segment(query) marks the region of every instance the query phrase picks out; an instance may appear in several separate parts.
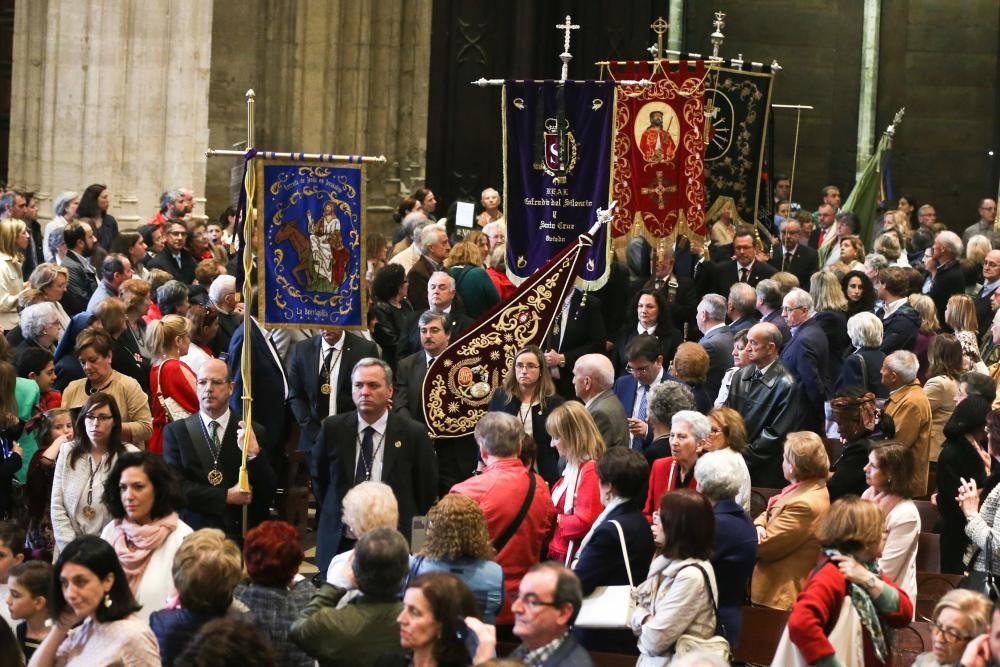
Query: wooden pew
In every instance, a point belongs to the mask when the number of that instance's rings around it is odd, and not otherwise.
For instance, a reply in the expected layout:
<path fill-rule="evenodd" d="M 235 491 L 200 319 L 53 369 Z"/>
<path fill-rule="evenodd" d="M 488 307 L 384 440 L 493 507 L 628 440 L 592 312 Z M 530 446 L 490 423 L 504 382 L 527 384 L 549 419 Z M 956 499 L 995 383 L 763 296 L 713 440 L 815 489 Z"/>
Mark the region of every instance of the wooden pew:
<path fill-rule="evenodd" d="M 770 665 L 774 657 L 775 652 L 791 612 L 760 607 L 744 606 L 742 610 L 742 624 L 740 637 L 739 648 L 734 651 L 733 658 L 733 663 L 752 663 Z"/>

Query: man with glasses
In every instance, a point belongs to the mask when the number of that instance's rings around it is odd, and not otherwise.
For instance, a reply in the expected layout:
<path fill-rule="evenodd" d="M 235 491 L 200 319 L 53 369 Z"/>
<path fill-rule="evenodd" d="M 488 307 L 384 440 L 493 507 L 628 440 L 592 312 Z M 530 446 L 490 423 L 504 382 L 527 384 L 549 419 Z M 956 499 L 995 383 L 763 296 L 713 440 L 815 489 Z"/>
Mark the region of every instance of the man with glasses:
<path fill-rule="evenodd" d="M 156 254 L 147 266 L 150 270 L 157 268 L 167 271 L 175 279 L 188 285 L 194 283 L 197 261 L 186 248 L 187 234 L 187 229 L 184 223 L 178 220 L 170 222 L 166 229 L 166 245 L 162 251 Z"/>
<path fill-rule="evenodd" d="M 510 656 L 534 667 L 562 666 L 579 667 L 590 667 L 593 663 L 588 653 L 576 640 L 570 632 L 570 628 L 582 605 L 583 597 L 580 581 L 570 569 L 553 562 L 546 562 L 534 566 L 522 579 L 512 604 L 515 620 L 513 631 L 523 642 Z"/>
<path fill-rule="evenodd" d="M 975 297 L 976 314 L 979 325 L 979 336 L 983 337 L 989 329 L 993 318 L 994 310 L 992 303 L 994 294 L 1000 286 L 1000 249 L 990 250 L 984 259 L 982 272 L 983 276 L 983 285 Z"/>
<path fill-rule="evenodd" d="M 637 336 L 626 346 L 627 373 L 616 380 L 614 387 L 614 393 L 622 405 L 627 416 L 631 447 L 640 451 L 649 446 L 653 439 L 653 431 L 648 418 L 649 390 L 664 380 L 663 359 L 660 342 L 655 336 Z"/>
<path fill-rule="evenodd" d="M 821 325 L 814 319 L 813 301 L 809 293 L 799 288 L 794 288 L 784 297 L 782 314 L 792 333 L 792 338 L 780 353 L 781 362 L 796 379 L 803 390 L 800 429 L 824 433 L 825 421 L 824 402 L 828 396 L 831 383 L 829 364 L 830 352 L 827 336 Z"/>
<path fill-rule="evenodd" d="M 741 413 L 745 423 L 749 444 L 743 453 L 754 487 L 781 488 L 787 484 L 782 471 L 783 448 L 786 435 L 796 429 L 800 420 L 799 394 L 796 380 L 777 357 L 782 338 L 780 331 L 773 324 L 759 323 L 748 331 L 747 347 L 750 364 L 738 371 L 733 378 L 725 405 Z"/>
<path fill-rule="evenodd" d="M 209 527 L 222 529 L 229 538 L 239 542 L 242 535 L 242 506 L 249 506 L 248 529 L 267 518 L 275 481 L 266 453 L 259 447 L 256 434 L 251 429 L 247 465 L 251 491 L 243 492 L 238 484 L 244 438 L 244 424 L 229 410 L 229 399 L 233 391 L 233 384 L 225 361 L 211 359 L 203 364 L 197 374 L 197 391 L 199 402 L 199 412 L 185 419 L 169 423 L 164 430 L 164 459 L 176 472 L 185 509 L 181 513 L 181 519 L 196 530 Z"/>
<path fill-rule="evenodd" d="M 800 285 L 808 285 L 812 273 L 816 271 L 818 266 L 818 252 L 807 245 L 800 243 L 802 237 L 802 226 L 795 218 L 785 220 L 781 226 L 781 243 L 773 246 L 770 264 L 778 270 L 791 273 L 797 277 Z"/>

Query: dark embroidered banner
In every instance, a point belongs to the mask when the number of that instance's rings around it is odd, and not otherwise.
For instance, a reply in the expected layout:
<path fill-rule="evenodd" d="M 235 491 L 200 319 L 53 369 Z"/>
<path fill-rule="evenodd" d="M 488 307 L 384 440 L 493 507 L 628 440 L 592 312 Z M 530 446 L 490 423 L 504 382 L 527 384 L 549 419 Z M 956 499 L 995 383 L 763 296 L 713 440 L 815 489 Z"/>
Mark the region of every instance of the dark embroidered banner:
<path fill-rule="evenodd" d="M 569 81 L 564 84 L 553 81 L 539 82 L 509 81 L 503 87 L 502 104 L 504 135 L 504 197 L 507 228 L 507 272 L 515 283 L 526 279 L 589 229 L 596 217 L 597 210 L 608 206 L 609 178 L 615 86 L 612 82 Z M 580 277 L 589 289 L 598 289 L 606 281 L 609 268 L 609 247 L 606 228 L 601 227 L 587 251 Z"/>
<path fill-rule="evenodd" d="M 763 200 L 760 177 L 764 155 L 764 139 L 768 121 L 773 77 L 770 72 L 742 70 L 723 67 L 712 67 L 706 79 L 705 102 L 705 127 L 708 135 L 705 153 L 705 186 L 707 207 L 711 209 L 721 197 L 730 197 L 735 203 L 739 217 L 748 223 L 755 221 L 755 210 L 762 206 L 772 207 Z"/>
<path fill-rule="evenodd" d="M 260 217 L 257 227 L 259 306 L 259 320 L 267 327 L 310 328 L 334 326 L 363 329 L 366 325 L 366 287 L 364 277 L 364 165 L 333 166 L 316 161 L 269 160 L 257 157 L 257 213 Z"/>
<path fill-rule="evenodd" d="M 628 234 L 635 224 L 643 225 L 651 236 L 659 238 L 670 236 L 677 231 L 705 237 L 704 211 L 705 201 L 704 178 L 704 117 L 705 67 L 702 61 L 662 62 L 652 75 L 653 82 L 650 86 L 620 85 L 616 107 L 615 132 L 612 167 L 612 197 L 619 203 L 614 215 L 613 232 L 615 237 Z M 610 70 L 614 78 L 623 78 L 626 63 L 616 62 Z"/>

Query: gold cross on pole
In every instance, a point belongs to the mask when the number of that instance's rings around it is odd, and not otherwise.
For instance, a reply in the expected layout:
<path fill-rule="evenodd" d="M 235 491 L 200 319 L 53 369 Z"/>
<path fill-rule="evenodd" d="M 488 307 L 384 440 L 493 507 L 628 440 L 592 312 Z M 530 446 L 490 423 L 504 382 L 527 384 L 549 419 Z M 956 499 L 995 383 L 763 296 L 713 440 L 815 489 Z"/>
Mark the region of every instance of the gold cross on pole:
<path fill-rule="evenodd" d="M 663 59 L 663 38 L 669 29 L 669 24 L 661 15 L 649 26 L 657 36 L 656 53 L 656 59 Z"/>
<path fill-rule="evenodd" d="M 570 42 L 571 30 L 579 29 L 580 25 L 572 24 L 571 17 L 568 13 L 563 24 L 557 24 L 556 28 L 564 31 L 564 49 L 560 56 L 561 61 L 562 59 L 561 81 L 565 82 L 568 77 L 568 67 L 569 61 L 573 58 L 569 50 L 570 46 Z"/>
<path fill-rule="evenodd" d="M 664 194 L 676 192 L 677 188 L 673 185 L 665 185 L 662 171 L 655 171 L 656 183 L 655 187 L 644 187 L 640 188 L 640 193 L 646 195 L 650 195 L 656 198 L 658 211 L 666 208 L 665 203 Z"/>

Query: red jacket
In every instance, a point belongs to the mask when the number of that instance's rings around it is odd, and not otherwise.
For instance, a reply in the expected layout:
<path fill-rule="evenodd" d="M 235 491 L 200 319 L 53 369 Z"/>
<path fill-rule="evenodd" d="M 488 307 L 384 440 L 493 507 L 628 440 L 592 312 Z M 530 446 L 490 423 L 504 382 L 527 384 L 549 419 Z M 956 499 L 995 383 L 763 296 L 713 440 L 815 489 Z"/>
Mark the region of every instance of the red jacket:
<path fill-rule="evenodd" d="M 834 649 L 828 640 L 828 635 L 833 629 L 847 594 L 846 580 L 836 565 L 829 561 L 813 572 L 793 606 L 788 623 L 789 637 L 799 650 L 807 663 L 812 664 L 823 658 L 834 654 Z M 902 628 L 910 623 L 913 613 L 913 605 L 907 594 L 888 578 L 880 574 L 882 581 L 897 591 L 899 598 L 899 609 L 894 612 L 881 612 L 881 616 L 891 627 Z M 878 661 L 868 632 L 863 632 L 864 665 L 879 666 L 891 663 L 891 659 L 884 663 Z M 887 645 L 891 655 L 891 639 L 887 638 Z"/>
<path fill-rule="evenodd" d="M 510 597 L 519 590 L 520 581 L 529 568 L 539 562 L 543 544 L 550 534 L 554 523 L 556 514 L 547 485 L 541 476 L 536 473 L 530 473 L 535 475 L 536 483 L 534 497 L 522 524 L 496 557 L 503 570 L 505 593 L 504 605 L 497 617 L 497 624 L 511 624 L 514 618 L 510 610 Z M 482 473 L 452 487 L 451 491 L 475 499 L 484 512 L 491 541 L 496 541 L 516 517 L 527 495 L 529 484 L 527 471 L 519 459 L 506 459 L 491 463 Z"/>
<path fill-rule="evenodd" d="M 501 303 L 505 302 L 513 295 L 517 288 L 511 281 L 507 275 L 489 266 L 487 272 L 499 294 Z"/>
<path fill-rule="evenodd" d="M 565 562 L 570 541 L 574 542 L 574 552 L 578 551 L 581 541 L 587 534 L 596 519 L 604 509 L 600 497 L 600 485 L 594 461 L 587 461 L 581 467 L 576 483 L 575 498 L 572 511 L 567 514 L 564 510 L 565 497 L 560 498 L 555 507 L 558 517 L 554 535 L 549 548 L 548 557 L 559 562 Z M 562 476 L 553 487 L 552 495 L 554 499 L 556 489 L 564 485 L 566 481 Z M 570 489 L 566 493 L 574 493 Z"/>
<path fill-rule="evenodd" d="M 679 466 L 674 466 L 674 457 L 666 457 L 654 460 L 651 469 L 646 505 L 644 511 L 647 519 L 652 520 L 653 513 L 658 511 L 663 494 L 678 488 L 688 488 L 696 491 L 696 483 L 693 473 L 693 468 L 690 474 L 690 480 L 686 487 L 680 485 L 680 471 Z"/>

